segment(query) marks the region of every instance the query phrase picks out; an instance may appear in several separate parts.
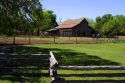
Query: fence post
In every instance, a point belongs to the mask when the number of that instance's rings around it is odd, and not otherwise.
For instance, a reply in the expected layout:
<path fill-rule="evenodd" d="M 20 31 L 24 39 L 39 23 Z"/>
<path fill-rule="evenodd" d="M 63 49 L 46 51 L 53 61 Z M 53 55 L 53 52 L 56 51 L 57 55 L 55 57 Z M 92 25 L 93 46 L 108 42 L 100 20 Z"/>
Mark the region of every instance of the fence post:
<path fill-rule="evenodd" d="M 54 45 L 56 41 L 56 39 L 55 41 L 56 37 L 54 33 Z"/>
<path fill-rule="evenodd" d="M 51 83 L 52 83 L 57 80 L 57 75 L 58 77 L 57 73 L 57 69 L 58 63 L 53 54 L 51 50 L 50 53 L 50 59 L 49 57 L 50 63 L 50 67 L 49 71 L 51 79 Z"/>

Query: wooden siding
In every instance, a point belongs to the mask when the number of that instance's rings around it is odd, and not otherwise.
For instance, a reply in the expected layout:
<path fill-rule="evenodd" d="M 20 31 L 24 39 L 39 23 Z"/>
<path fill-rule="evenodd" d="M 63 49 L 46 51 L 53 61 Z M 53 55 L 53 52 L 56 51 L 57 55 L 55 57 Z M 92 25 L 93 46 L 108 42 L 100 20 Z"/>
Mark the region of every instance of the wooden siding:
<path fill-rule="evenodd" d="M 88 36 L 92 36 L 92 34 L 93 30 L 87 25 L 89 24 L 82 21 L 81 23 L 77 25 L 72 28 L 68 29 L 60 29 L 60 36 L 69 37 L 69 36 L 72 37 L 77 37 L 75 36 L 79 37 Z"/>
<path fill-rule="evenodd" d="M 68 27 L 64 26 L 64 29 L 61 25 L 61 28 L 59 28 L 56 30 L 49 32 L 51 36 L 56 36 L 69 37 L 77 37 L 75 36 L 79 37 L 82 37 L 87 36 L 85 37 L 89 36 L 87 37 L 93 36 L 91 35 L 95 33 L 95 31 L 88 25 L 88 21 L 87 23 L 86 19 L 83 19 L 80 23 L 72 27 Z M 69 23 L 69 25 L 70 25 L 70 24 Z"/>

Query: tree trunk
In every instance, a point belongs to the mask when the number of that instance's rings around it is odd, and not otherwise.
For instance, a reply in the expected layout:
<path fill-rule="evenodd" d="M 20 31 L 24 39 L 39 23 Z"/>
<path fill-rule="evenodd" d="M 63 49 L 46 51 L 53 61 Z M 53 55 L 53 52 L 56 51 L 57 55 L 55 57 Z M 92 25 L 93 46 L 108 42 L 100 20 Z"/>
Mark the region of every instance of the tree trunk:
<path fill-rule="evenodd" d="M 29 44 L 31 44 L 31 33 L 29 31 Z"/>
<path fill-rule="evenodd" d="M 15 36 L 15 32 L 14 35 L 13 43 L 15 46 L 15 40 L 16 40 Z"/>
<path fill-rule="evenodd" d="M 38 36 L 39 36 L 40 30 L 38 26 L 37 35 Z"/>
<path fill-rule="evenodd" d="M 54 45 L 56 41 L 56 39 L 55 41 L 56 37 L 54 34 Z"/>

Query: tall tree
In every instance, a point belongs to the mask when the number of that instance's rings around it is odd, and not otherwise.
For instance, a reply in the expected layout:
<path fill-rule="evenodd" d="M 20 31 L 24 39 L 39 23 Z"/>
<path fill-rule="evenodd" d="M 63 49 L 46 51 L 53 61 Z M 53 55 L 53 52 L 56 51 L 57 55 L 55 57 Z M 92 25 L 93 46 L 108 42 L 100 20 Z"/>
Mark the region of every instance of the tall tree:
<path fill-rule="evenodd" d="M 34 23 L 34 25 L 38 25 L 37 24 L 36 22 L 36 24 L 33 22 L 35 22 L 33 16 L 34 13 L 32 12 L 33 10 L 36 14 L 37 12 L 35 12 L 39 10 L 42 11 L 42 7 L 39 1 L 40 0 L 1 0 L 0 3 L 0 20 L 1 18 L 0 25 L 1 23 L 0 29 L 1 33 L 7 35 L 13 35 L 14 37 L 14 44 L 15 42 L 15 36 L 16 32 L 21 30 L 25 30 L 26 29 L 21 25 L 23 25 L 25 26 L 28 24 L 31 25 L 31 23 Z M 37 18 L 38 17 L 40 18 L 38 14 L 37 14 Z M 23 22 L 25 21 L 27 23 L 22 24 L 24 23 Z M 31 29 L 30 27 L 29 29 Z M 24 29 L 21 29 L 22 28 Z"/>
<path fill-rule="evenodd" d="M 96 22 L 92 19 L 88 18 L 84 18 L 88 21 L 90 27 L 91 26 L 94 30 L 95 28 L 95 26 Z"/>
<path fill-rule="evenodd" d="M 99 16 L 97 17 L 96 18 L 95 30 L 98 32 L 100 32 L 102 26 L 101 17 Z"/>
<path fill-rule="evenodd" d="M 96 20 L 96 27 L 95 27 L 100 33 L 107 34 L 117 35 L 120 34 L 125 34 L 125 16 L 121 15 L 112 16 L 111 14 L 106 14 L 101 17 L 97 17 Z"/>
<path fill-rule="evenodd" d="M 58 24 L 56 21 L 56 16 L 52 10 L 44 10 L 43 13 L 43 25 L 41 29 L 43 31 L 56 27 Z"/>

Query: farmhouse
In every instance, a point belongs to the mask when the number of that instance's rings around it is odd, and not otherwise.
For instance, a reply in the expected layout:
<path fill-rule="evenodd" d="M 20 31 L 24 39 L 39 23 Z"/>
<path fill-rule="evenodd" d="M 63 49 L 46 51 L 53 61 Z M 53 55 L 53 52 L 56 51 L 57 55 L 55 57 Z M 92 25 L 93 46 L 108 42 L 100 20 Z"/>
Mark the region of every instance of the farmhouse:
<path fill-rule="evenodd" d="M 88 24 L 87 20 L 85 18 L 83 19 L 70 19 L 65 21 L 58 26 L 52 29 L 48 30 L 49 35 L 51 36 L 55 36 L 70 37 L 77 37 L 75 36 L 79 37 L 88 36 L 92 36 L 93 32 L 94 34 L 95 32 Z"/>

